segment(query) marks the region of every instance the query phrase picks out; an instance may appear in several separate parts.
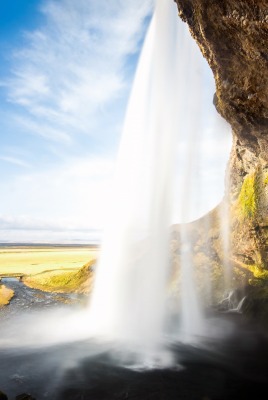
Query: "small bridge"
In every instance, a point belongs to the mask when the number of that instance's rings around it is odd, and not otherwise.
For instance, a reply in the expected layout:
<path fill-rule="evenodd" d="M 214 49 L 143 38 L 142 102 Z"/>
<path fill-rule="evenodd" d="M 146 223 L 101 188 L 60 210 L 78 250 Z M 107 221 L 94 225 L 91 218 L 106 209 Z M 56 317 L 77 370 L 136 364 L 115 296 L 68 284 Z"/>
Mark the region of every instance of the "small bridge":
<path fill-rule="evenodd" d="M 2 274 L 0 276 L 0 281 L 1 283 L 2 279 L 9 279 L 13 278 L 17 279 L 21 281 L 23 279 L 24 275 L 25 274 L 10 274 L 6 275 Z"/>

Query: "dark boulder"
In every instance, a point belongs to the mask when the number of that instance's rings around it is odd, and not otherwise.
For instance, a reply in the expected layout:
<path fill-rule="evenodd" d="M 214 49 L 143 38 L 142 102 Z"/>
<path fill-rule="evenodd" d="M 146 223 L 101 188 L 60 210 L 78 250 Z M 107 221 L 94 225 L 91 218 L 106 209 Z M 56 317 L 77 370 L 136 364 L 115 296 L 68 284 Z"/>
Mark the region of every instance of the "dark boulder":
<path fill-rule="evenodd" d="M 1 390 L 0 393 L 0 400 L 8 400 L 8 399 L 7 395 L 2 392 Z"/>

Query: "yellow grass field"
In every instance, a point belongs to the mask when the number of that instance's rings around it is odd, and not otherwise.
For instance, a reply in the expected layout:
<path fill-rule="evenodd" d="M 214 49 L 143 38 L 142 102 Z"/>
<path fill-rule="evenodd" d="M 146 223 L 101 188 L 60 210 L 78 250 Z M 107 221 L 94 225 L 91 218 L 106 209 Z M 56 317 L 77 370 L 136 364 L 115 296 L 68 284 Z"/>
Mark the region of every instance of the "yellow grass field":
<path fill-rule="evenodd" d="M 14 291 L 8 288 L 3 285 L 0 285 L 0 307 L 4 306 L 8 304 L 12 298 L 14 294 Z"/>
<path fill-rule="evenodd" d="M 45 271 L 51 271 L 69 269 L 75 270 L 80 268 L 85 264 L 97 258 L 99 251 L 97 247 L 86 246 L 82 247 L 78 246 L 77 247 L 67 246 L 33 246 L 11 247 L 8 246 L 4 247 L 0 247 L 0 275 L 11 275 L 15 274 L 28 275 L 32 275 L 39 274 Z"/>

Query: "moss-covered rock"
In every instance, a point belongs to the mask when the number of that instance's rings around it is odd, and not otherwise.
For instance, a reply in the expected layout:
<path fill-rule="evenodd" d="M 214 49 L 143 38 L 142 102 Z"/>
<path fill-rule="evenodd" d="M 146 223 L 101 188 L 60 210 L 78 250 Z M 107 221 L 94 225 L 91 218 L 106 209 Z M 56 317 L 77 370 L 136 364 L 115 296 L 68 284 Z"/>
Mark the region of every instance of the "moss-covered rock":
<path fill-rule="evenodd" d="M 250 285 L 256 285 L 256 282 L 268 282 L 268 271 L 265 267 L 264 256 L 258 244 L 260 240 L 260 231 L 255 227 L 257 209 L 254 216 L 242 209 L 241 198 L 249 195 L 255 197 L 254 201 L 259 202 L 259 198 L 255 189 L 256 182 L 259 178 L 255 176 L 246 179 L 246 184 L 241 184 L 241 190 L 231 207 L 226 201 L 221 204 L 202 218 L 189 224 L 174 226 L 171 243 L 171 249 L 173 264 L 173 271 L 171 276 L 172 284 L 172 289 L 174 293 L 174 281 L 180 286 L 180 267 L 183 244 L 181 240 L 180 230 L 183 229 L 190 251 L 189 261 L 193 267 L 194 273 L 198 288 L 207 305 L 217 305 L 228 292 L 246 287 Z M 249 202 L 246 198 L 245 203 Z"/>
<path fill-rule="evenodd" d="M 258 206 L 258 188 L 256 182 L 256 174 L 254 173 L 249 175 L 244 179 L 244 180 L 238 199 L 238 208 L 243 218 L 254 218 L 257 212 Z"/>
<path fill-rule="evenodd" d="M 231 240 L 233 248 L 233 258 L 247 265 L 256 266 L 260 269 L 268 269 L 268 192 L 266 167 L 260 162 L 251 164 L 251 172 L 245 175 L 240 185 L 240 190 L 234 189 L 234 185 L 231 186 L 230 206 L 231 210 Z"/>
<path fill-rule="evenodd" d="M 231 125 L 233 132 L 233 145 L 227 172 L 225 202 L 229 210 L 229 224 L 230 240 L 228 252 L 223 244 L 219 220 L 214 211 L 212 228 L 203 231 L 204 238 L 199 238 L 194 244 L 196 270 L 203 270 L 208 262 L 213 270 L 212 279 L 219 289 L 222 285 L 223 264 L 230 264 L 233 275 L 232 283 L 236 286 L 249 285 L 249 298 L 246 311 L 256 312 L 257 302 L 260 313 L 268 319 L 266 297 L 267 291 L 266 287 L 268 266 L 268 85 L 267 28 L 268 16 L 266 0 L 175 0 L 178 6 L 179 16 L 188 24 L 190 31 L 208 62 L 214 74 L 216 86 L 216 92 L 213 99 L 217 110 Z M 210 259 L 205 261 L 204 255 Z"/>

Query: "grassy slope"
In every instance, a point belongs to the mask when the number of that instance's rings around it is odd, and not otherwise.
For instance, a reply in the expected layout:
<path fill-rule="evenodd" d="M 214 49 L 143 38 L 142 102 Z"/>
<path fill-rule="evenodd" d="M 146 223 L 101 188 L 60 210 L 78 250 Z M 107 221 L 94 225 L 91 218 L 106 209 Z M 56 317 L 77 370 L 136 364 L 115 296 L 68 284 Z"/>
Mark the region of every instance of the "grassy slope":
<path fill-rule="evenodd" d="M 90 292 L 93 280 L 93 270 L 92 266 L 95 264 L 96 260 L 92 260 L 85 264 L 81 269 L 77 270 L 64 269 L 51 271 L 46 271 L 33 275 L 26 276 L 23 280 L 26 285 L 30 287 L 50 292 L 67 293 L 69 292 L 86 293 Z"/>
<path fill-rule="evenodd" d="M 28 247 L 5 247 L 0 249 L 0 275 L 10 276 L 19 274 L 24 276 L 24 283 L 30 287 L 46 291 L 63 293 L 70 292 L 87 293 L 90 291 L 93 279 L 93 271 L 91 266 L 95 264 L 98 253 L 98 248 L 86 247 L 73 247 L 69 246 L 59 247 L 47 246 L 41 247 L 30 246 Z M 8 304 L 8 300 L 9 294 L 12 298 L 13 294 L 7 293 L 7 288 L 0 293 L 0 305 Z"/>
<path fill-rule="evenodd" d="M 14 291 L 8 288 L 3 285 L 0 285 L 0 307 L 5 305 L 9 304 L 10 301 L 14 295 Z"/>

